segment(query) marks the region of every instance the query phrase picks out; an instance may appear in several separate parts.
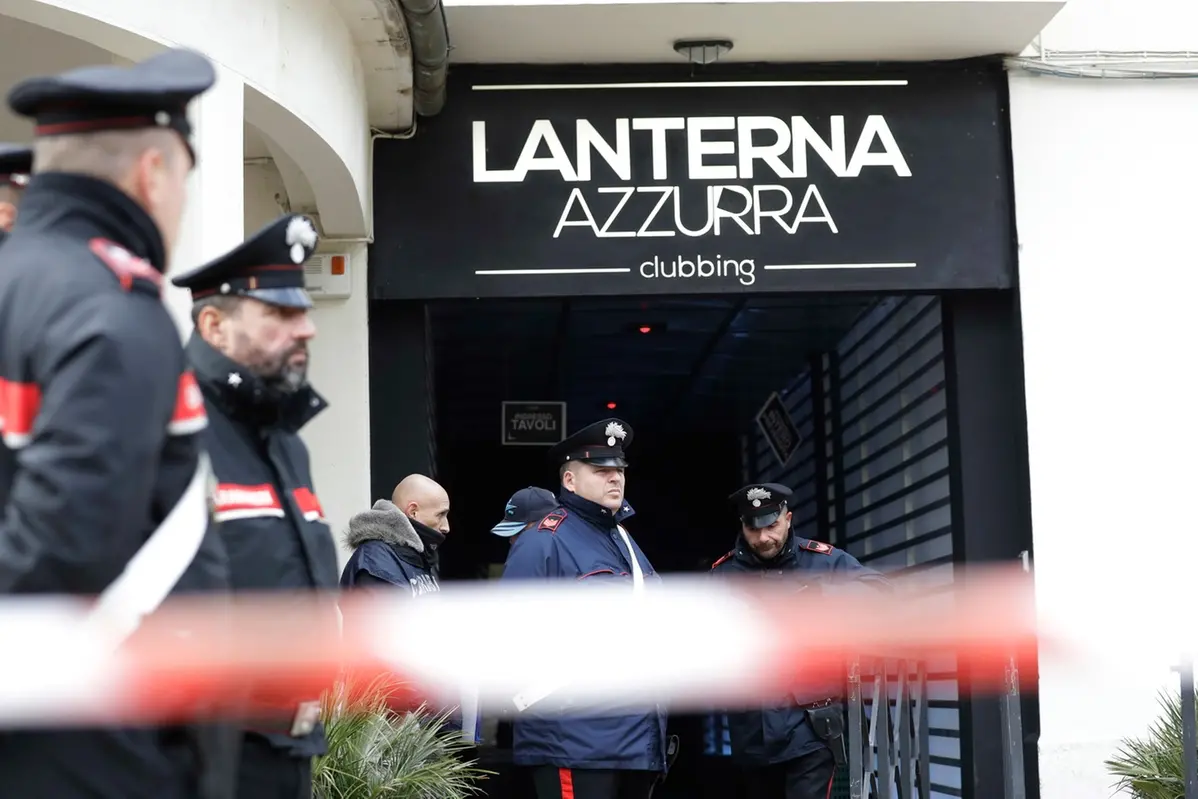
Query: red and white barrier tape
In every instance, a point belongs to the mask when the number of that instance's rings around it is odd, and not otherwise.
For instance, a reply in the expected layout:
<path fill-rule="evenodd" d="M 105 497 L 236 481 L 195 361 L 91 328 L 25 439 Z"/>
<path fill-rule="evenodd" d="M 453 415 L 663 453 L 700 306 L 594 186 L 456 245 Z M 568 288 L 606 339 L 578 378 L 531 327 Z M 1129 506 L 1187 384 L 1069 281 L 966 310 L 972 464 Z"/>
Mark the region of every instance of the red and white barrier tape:
<path fill-rule="evenodd" d="M 514 697 L 545 685 L 545 706 L 668 704 L 677 710 L 748 706 L 844 677 L 847 661 L 858 653 L 915 659 L 955 655 L 965 691 L 997 690 L 1012 655 L 1025 661 L 1053 643 L 1038 635 L 1030 576 L 1018 569 L 978 574 L 933 601 L 863 589 L 797 593 L 792 583 L 678 578 L 640 592 L 562 582 L 464 584 L 417 600 L 388 593 L 238 597 L 232 613 L 225 597 L 192 597 L 167 601 L 115 654 L 106 647 L 106 636 L 89 622 L 87 603 L 60 599 L 10 599 L 0 602 L 0 726 L 167 721 L 265 711 L 317 696 L 347 671 L 363 677 L 392 671 L 424 696 L 457 697 L 462 690 L 476 691 L 483 711 L 515 713 Z M 342 635 L 328 605 L 339 603 L 345 623 Z"/>

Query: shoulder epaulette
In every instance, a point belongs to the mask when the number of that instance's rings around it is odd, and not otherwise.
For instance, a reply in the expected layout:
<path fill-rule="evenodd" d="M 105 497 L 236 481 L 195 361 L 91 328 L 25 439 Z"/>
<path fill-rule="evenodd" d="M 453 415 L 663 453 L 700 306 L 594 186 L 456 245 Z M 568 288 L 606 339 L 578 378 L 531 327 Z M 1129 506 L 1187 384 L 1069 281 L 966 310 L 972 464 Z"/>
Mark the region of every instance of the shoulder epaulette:
<path fill-rule="evenodd" d="M 712 564 L 711 569 L 713 570 L 732 557 L 735 553 L 735 549 L 730 551 L 718 559 Z"/>
<path fill-rule="evenodd" d="M 808 540 L 800 547 L 804 550 L 821 554 L 827 555 L 832 553 L 834 548 L 830 545 L 826 543 L 813 540 Z"/>
<path fill-rule="evenodd" d="M 544 517 L 540 523 L 537 529 L 555 533 L 557 529 L 566 518 L 568 514 L 564 509 L 559 508 L 551 512 Z"/>
<path fill-rule="evenodd" d="M 97 237 L 89 240 L 89 249 L 117 278 L 123 290 L 127 292 L 137 290 L 157 295 L 161 294 L 163 277 L 161 273 L 148 262 L 134 255 L 123 247 L 107 239 Z"/>

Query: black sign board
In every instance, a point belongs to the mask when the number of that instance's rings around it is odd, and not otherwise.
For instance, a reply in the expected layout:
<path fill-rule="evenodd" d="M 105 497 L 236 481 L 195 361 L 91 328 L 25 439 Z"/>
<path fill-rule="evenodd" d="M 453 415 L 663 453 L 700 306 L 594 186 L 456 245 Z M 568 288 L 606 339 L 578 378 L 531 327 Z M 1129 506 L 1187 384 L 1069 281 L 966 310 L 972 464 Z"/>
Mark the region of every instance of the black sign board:
<path fill-rule="evenodd" d="M 774 392 L 758 412 L 756 422 L 780 465 L 785 466 L 800 446 L 802 437 L 778 393 Z"/>
<path fill-rule="evenodd" d="M 842 73 L 825 70 L 775 79 L 599 80 L 536 72 L 511 74 L 494 67 L 455 71 L 444 112 L 422 122 L 414 139 L 375 142 L 375 241 L 370 255 L 372 297 L 387 299 L 869 290 L 886 291 L 1008 287 L 1013 281 L 1008 139 L 1001 69 L 975 63 Z"/>
<path fill-rule="evenodd" d="M 502 441 L 503 445 L 522 446 L 552 446 L 565 438 L 566 410 L 566 402 L 532 402 L 504 401 L 502 405 Z"/>

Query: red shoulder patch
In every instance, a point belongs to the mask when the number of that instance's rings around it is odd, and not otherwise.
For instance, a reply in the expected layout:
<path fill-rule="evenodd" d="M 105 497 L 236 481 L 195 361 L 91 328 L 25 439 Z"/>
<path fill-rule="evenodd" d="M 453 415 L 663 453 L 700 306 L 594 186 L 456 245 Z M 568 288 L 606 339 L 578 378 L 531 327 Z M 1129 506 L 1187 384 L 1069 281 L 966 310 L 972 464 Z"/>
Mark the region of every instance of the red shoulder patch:
<path fill-rule="evenodd" d="M 41 399 L 41 391 L 39 386 L 33 383 L 10 381 L 0 378 L 0 434 L 5 445 L 14 450 L 27 445 L 30 441 L 35 421 L 40 409 Z"/>
<path fill-rule="evenodd" d="M 132 291 L 135 281 L 143 281 L 152 285 L 157 292 L 161 294 L 163 275 L 148 262 L 136 256 L 116 243 L 104 238 L 92 238 L 89 243 L 89 248 L 117 277 L 124 291 Z"/>
<path fill-rule="evenodd" d="M 833 553 L 833 547 L 826 543 L 812 540 L 808 540 L 802 547 L 802 549 L 813 552 L 826 555 Z"/>
<path fill-rule="evenodd" d="M 175 409 L 168 427 L 168 433 L 173 436 L 191 435 L 205 428 L 207 424 L 206 410 L 201 391 L 192 372 L 188 370 L 181 374 L 178 383 Z"/>
<path fill-rule="evenodd" d="M 554 534 L 557 529 L 567 516 L 567 512 L 563 510 L 555 510 L 544 517 L 538 527 L 538 530 L 546 530 Z"/>
<path fill-rule="evenodd" d="M 712 564 L 711 569 L 713 570 L 729 559 L 735 554 L 735 550 L 732 550 L 727 553 L 718 559 Z"/>

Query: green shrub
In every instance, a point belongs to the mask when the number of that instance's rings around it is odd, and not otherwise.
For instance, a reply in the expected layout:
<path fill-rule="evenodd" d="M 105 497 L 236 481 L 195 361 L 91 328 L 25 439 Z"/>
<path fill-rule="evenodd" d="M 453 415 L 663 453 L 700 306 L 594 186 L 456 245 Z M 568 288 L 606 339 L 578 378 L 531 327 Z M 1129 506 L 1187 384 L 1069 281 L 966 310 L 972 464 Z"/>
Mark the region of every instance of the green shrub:
<path fill-rule="evenodd" d="M 1138 799 L 1182 799 L 1184 795 L 1184 777 L 1182 735 L 1182 716 L 1180 695 L 1162 692 L 1159 699 L 1163 713 L 1150 728 L 1147 737 L 1124 740 L 1115 756 L 1105 762 L 1108 772 L 1118 778 L 1117 787 L 1125 790 Z"/>
<path fill-rule="evenodd" d="M 395 713 L 386 707 L 386 685 L 380 682 L 368 686 L 351 708 L 347 707 L 348 685 L 342 682 L 324 697 L 322 713 L 328 739 L 329 753 L 313 761 L 313 799 L 462 799 L 481 794 L 482 789 L 476 784 L 490 773 L 475 767 L 474 761 L 463 760 L 464 751 L 470 747 L 456 731 L 443 731 L 441 725 L 447 716 L 430 714 L 424 708 L 408 713 Z"/>

